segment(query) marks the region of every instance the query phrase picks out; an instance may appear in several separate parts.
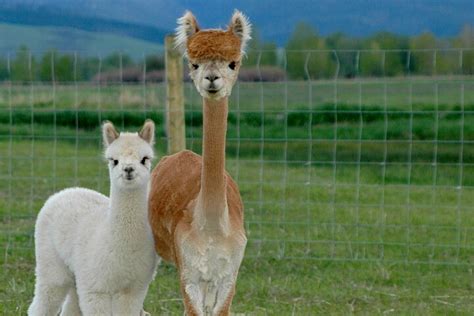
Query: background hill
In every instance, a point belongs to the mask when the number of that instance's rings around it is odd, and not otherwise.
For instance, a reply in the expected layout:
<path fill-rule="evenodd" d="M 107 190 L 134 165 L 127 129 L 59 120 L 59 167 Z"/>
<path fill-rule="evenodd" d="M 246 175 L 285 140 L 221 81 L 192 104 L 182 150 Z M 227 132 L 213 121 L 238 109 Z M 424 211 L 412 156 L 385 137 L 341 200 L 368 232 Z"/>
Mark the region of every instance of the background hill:
<path fill-rule="evenodd" d="M 29 78 L 21 65 L 26 63 L 30 51 L 36 56 L 34 76 L 43 80 L 51 80 L 48 76 L 52 55 L 55 63 L 63 63 L 63 76 L 56 74 L 56 79 L 66 81 L 70 79 L 67 74 L 74 59 L 72 52 L 82 52 L 84 69 L 82 80 L 94 79 L 100 63 L 103 71 L 111 71 L 111 77 L 116 76 L 114 68 L 128 68 L 126 74 L 131 74 L 130 81 L 136 81 L 144 60 L 147 71 L 162 70 L 163 63 L 157 53 L 162 50 L 162 42 L 165 35 L 172 32 L 176 25 L 176 20 L 187 8 L 194 12 L 203 28 L 225 26 L 236 6 L 249 16 L 255 28 L 246 64 L 251 67 L 258 62 L 263 66 L 285 68 L 279 46 L 291 51 L 318 50 L 376 50 L 385 49 L 418 50 L 445 49 L 444 53 L 436 55 L 437 74 L 474 74 L 474 28 L 468 24 L 474 20 L 474 3 L 464 0 L 452 1 L 448 4 L 432 0 L 381 0 L 377 2 L 367 0 L 345 1 L 321 0 L 317 1 L 297 0 L 290 2 L 264 0 L 260 1 L 242 0 L 238 2 L 182 0 L 170 2 L 162 0 L 149 1 L 141 0 L 62 1 L 54 0 L 0 0 L 0 80 L 8 77 L 6 52 L 21 52 L 14 57 L 18 65 L 14 79 L 21 81 Z M 357 56 L 348 52 L 337 57 L 340 67 L 339 75 L 349 78 L 359 75 L 382 76 L 398 76 L 408 73 L 433 74 L 432 52 L 420 53 L 412 56 L 408 67 L 406 53 L 401 51 L 388 55 L 385 63 L 377 53 Z M 332 78 L 336 68 L 335 57 L 331 54 L 320 54 L 308 64 L 312 78 Z M 289 77 L 295 79 L 305 78 L 304 67 L 306 56 L 301 53 L 291 55 L 291 62 L 286 66 Z M 281 78 L 281 69 L 271 68 L 265 78 Z M 463 54 L 463 65 L 459 68 L 459 52 L 455 49 L 467 49 Z M 357 57 L 365 72 L 359 71 L 355 64 Z M 266 50 L 265 54 L 259 57 L 256 50 Z M 106 63 L 102 64 L 96 59 L 100 55 Z M 249 74 L 251 78 L 261 78 L 253 74 Z"/>
<path fill-rule="evenodd" d="M 27 46 L 34 55 L 39 56 L 50 50 L 56 50 L 62 52 L 71 52 L 75 51 L 83 55 L 94 56 L 100 55 L 103 56 L 112 54 L 113 52 L 124 51 L 127 55 L 136 60 L 142 58 L 144 54 L 152 54 L 162 49 L 161 44 L 111 33 L 94 32 L 90 32 L 68 27 L 26 26 L 28 25 L 8 24 L 2 23 L 0 26 L 0 52 L 4 53 L 16 51 L 19 46 Z"/>
<path fill-rule="evenodd" d="M 338 32 L 343 32 L 351 36 L 367 36 L 376 32 L 385 31 L 403 35 L 416 35 L 428 30 L 441 37 L 452 36 L 460 32 L 463 25 L 474 22 L 474 2 L 470 0 L 441 1 L 435 0 L 360 0 L 356 1 L 310 0 L 279 1 L 267 0 L 255 1 L 251 0 L 231 1 L 210 0 L 205 2 L 194 0 L 167 1 L 163 0 L 104 0 L 100 1 L 88 0 L 77 1 L 71 0 L 0 0 L 0 20 L 4 22 L 37 25 L 80 28 L 87 31 L 110 32 L 116 34 L 129 36 L 155 42 L 161 41 L 163 34 L 174 30 L 176 17 L 182 14 L 185 9 L 191 9 L 196 14 L 203 27 L 225 26 L 233 9 L 238 8 L 244 11 L 249 16 L 264 40 L 276 42 L 280 46 L 284 45 L 298 22 L 305 22 L 317 29 L 323 35 Z"/>

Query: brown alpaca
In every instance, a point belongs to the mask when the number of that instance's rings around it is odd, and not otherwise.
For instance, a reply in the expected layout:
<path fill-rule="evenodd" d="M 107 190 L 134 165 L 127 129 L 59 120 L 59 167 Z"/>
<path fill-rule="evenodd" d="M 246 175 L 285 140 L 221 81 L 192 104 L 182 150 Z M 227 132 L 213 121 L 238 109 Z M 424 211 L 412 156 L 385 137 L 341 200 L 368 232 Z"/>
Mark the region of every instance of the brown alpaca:
<path fill-rule="evenodd" d="M 234 294 L 237 275 L 243 256 L 247 240 L 245 233 L 243 219 L 243 207 L 238 187 L 225 170 L 225 148 L 228 110 L 228 97 L 236 80 L 244 48 L 250 37 L 250 25 L 245 16 L 236 10 L 227 30 L 200 30 L 194 16 L 188 11 L 178 22 L 176 45 L 184 49 L 190 63 L 190 75 L 203 99 L 203 157 L 189 151 L 185 151 L 163 158 L 152 173 L 149 217 L 155 239 L 156 249 L 162 258 L 173 263 L 177 266 L 180 279 L 180 285 L 187 315 L 228 315 Z"/>

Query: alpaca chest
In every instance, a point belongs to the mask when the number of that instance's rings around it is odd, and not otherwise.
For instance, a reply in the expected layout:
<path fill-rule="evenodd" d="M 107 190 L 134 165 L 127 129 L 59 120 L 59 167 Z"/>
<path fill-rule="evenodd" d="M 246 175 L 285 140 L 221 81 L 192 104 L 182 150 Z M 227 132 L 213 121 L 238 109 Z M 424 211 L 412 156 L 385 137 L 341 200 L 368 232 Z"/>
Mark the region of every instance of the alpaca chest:
<path fill-rule="evenodd" d="M 185 291 L 194 306 L 200 314 L 213 315 L 217 315 L 228 297 L 233 290 L 238 270 L 243 257 L 245 243 L 240 247 L 230 247 L 228 241 L 220 241 L 211 237 L 207 237 L 206 240 L 201 241 L 199 246 L 191 242 L 184 242 L 181 253 L 182 262 L 180 273 L 185 285 Z"/>
<path fill-rule="evenodd" d="M 140 245 L 135 245 L 132 247 L 115 247 L 104 250 L 89 258 L 84 265 L 85 269 L 79 268 L 78 273 L 82 276 L 89 275 L 88 279 L 93 280 L 93 287 L 100 291 L 111 292 L 115 292 L 125 288 L 128 288 L 138 283 L 145 283 L 153 276 L 157 258 L 153 247 L 153 243 L 145 242 Z"/>

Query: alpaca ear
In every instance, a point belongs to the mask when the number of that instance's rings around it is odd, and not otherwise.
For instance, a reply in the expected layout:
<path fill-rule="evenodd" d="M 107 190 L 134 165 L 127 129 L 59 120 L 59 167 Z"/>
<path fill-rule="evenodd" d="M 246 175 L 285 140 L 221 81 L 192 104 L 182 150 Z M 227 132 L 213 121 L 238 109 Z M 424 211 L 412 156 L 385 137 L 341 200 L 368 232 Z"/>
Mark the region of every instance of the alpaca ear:
<path fill-rule="evenodd" d="M 185 52 L 186 48 L 186 44 L 191 36 L 199 31 L 199 27 L 196 19 L 190 11 L 186 11 L 182 17 L 177 20 L 178 26 L 176 29 L 175 41 L 175 45 L 180 51 Z"/>
<path fill-rule="evenodd" d="M 139 136 L 144 140 L 151 145 L 155 144 L 154 143 L 155 133 L 155 125 L 153 121 L 148 119 L 149 120 L 146 120 L 140 132 L 139 131 Z"/>
<path fill-rule="evenodd" d="M 106 147 L 108 146 L 119 137 L 119 133 L 118 132 L 115 128 L 113 124 L 109 121 L 104 121 L 103 125 L 102 126 L 103 140 Z"/>
<path fill-rule="evenodd" d="M 251 38 L 251 24 L 248 19 L 244 14 L 237 10 L 235 10 L 231 19 L 228 29 L 234 33 L 234 34 L 240 38 L 241 42 L 241 52 L 244 53 L 248 42 Z"/>

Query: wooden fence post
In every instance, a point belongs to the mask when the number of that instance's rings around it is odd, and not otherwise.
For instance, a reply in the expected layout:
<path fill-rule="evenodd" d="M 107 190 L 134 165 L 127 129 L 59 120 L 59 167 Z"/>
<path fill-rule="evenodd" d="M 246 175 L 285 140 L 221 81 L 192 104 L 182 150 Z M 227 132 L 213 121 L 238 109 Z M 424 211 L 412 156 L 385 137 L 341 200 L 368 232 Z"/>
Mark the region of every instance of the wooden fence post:
<path fill-rule="evenodd" d="M 165 43 L 166 92 L 167 94 L 166 111 L 166 120 L 168 143 L 168 154 L 172 154 L 184 150 L 186 145 L 185 140 L 184 98 L 183 85 L 183 62 L 181 53 L 175 48 L 174 40 L 174 36 L 166 36 Z"/>

